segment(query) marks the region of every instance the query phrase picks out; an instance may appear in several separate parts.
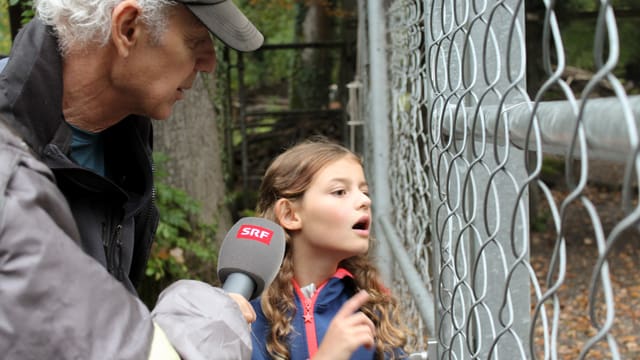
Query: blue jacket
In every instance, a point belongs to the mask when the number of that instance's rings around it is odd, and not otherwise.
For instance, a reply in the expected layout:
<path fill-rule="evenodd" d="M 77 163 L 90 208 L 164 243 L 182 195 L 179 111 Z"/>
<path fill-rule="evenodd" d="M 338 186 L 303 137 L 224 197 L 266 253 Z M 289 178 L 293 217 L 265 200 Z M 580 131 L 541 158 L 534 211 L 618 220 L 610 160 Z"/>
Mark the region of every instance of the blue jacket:
<path fill-rule="evenodd" d="M 310 359 L 310 353 L 314 354 L 324 337 L 332 319 L 346 301 L 355 294 L 356 290 L 352 275 L 344 269 L 339 269 L 330 280 L 319 286 L 312 299 L 305 299 L 298 284 L 294 281 L 296 312 L 293 322 L 293 331 L 289 337 L 289 345 L 290 359 L 295 360 Z M 253 346 L 252 359 L 271 359 L 267 352 L 265 343 L 270 325 L 261 309 L 260 298 L 251 301 L 257 315 L 257 319 L 252 325 L 252 340 Z M 361 347 L 353 353 L 351 359 L 374 359 L 375 351 Z"/>

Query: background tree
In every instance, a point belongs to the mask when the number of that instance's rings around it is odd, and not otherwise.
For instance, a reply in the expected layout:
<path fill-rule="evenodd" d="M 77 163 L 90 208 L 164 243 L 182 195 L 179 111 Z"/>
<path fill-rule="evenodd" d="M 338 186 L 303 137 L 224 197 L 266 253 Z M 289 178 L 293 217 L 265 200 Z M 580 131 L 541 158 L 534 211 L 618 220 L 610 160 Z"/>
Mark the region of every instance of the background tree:
<path fill-rule="evenodd" d="M 291 87 L 289 92 L 291 108 L 310 109 L 317 109 L 326 107 L 329 101 L 329 87 L 332 80 L 331 71 L 333 67 L 333 60 L 329 49 L 322 47 L 310 47 L 296 53 L 292 68 Z M 334 27 L 332 13 L 335 9 L 335 0 L 317 0 L 313 1 L 300 2 L 296 4 L 296 20 L 294 30 L 294 43 L 325 43 L 334 40 Z"/>
<path fill-rule="evenodd" d="M 154 150 L 167 155 L 167 161 L 165 167 L 168 175 L 166 181 L 172 186 L 182 189 L 201 204 L 200 218 L 195 220 L 211 224 L 216 224 L 220 230 L 217 239 L 222 240 L 226 230 L 231 227 L 231 217 L 225 203 L 225 196 L 224 173 L 222 167 L 222 136 L 215 110 L 213 98 L 215 94 L 215 76 L 200 74 L 183 100 L 177 103 L 170 118 L 166 121 L 154 121 Z"/>

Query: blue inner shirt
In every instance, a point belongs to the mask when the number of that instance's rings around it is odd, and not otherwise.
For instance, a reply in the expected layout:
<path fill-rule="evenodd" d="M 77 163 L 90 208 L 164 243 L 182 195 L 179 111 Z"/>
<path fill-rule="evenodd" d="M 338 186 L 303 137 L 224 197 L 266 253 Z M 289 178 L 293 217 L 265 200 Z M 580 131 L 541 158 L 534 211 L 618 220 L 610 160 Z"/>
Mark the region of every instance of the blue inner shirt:
<path fill-rule="evenodd" d="M 103 139 L 100 133 L 91 133 L 70 125 L 72 129 L 71 156 L 71 159 L 79 165 L 86 168 L 90 169 L 103 176 L 105 175 L 104 160 L 104 144 Z"/>

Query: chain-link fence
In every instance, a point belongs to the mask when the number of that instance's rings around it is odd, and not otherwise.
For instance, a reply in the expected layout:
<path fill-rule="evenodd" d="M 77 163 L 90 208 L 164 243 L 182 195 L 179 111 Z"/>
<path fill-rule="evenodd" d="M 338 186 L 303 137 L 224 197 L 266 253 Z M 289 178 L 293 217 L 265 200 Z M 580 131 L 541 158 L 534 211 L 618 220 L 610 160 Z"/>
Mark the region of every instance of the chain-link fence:
<path fill-rule="evenodd" d="M 567 11 L 569 5 L 553 2 L 446 0 L 400 0 L 392 1 L 360 1 L 359 76 L 349 87 L 354 89 L 349 107 L 354 124 L 364 122 L 362 147 L 372 185 L 379 263 L 400 299 L 415 332 L 409 348 L 416 351 L 428 349 L 430 359 L 559 359 L 640 358 L 640 277 L 634 276 L 640 263 L 638 188 L 640 97 L 629 94 L 639 91 L 633 80 L 633 59 L 620 37 L 622 23 L 638 27 L 633 2 L 595 1 L 580 14 Z M 574 66 L 582 44 L 589 53 L 589 66 Z M 575 24 L 579 14 L 585 21 L 581 28 Z M 623 22 L 617 15 L 628 14 Z"/>

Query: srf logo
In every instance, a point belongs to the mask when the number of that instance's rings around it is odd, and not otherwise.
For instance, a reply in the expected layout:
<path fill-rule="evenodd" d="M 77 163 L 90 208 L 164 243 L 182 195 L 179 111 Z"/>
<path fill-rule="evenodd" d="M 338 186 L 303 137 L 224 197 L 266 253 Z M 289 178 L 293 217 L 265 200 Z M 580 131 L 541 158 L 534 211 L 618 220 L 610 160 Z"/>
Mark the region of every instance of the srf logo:
<path fill-rule="evenodd" d="M 236 237 L 240 239 L 252 240 L 260 242 L 269 245 L 273 235 L 273 231 L 269 229 L 257 226 L 251 225 L 242 225 L 239 229 Z"/>

